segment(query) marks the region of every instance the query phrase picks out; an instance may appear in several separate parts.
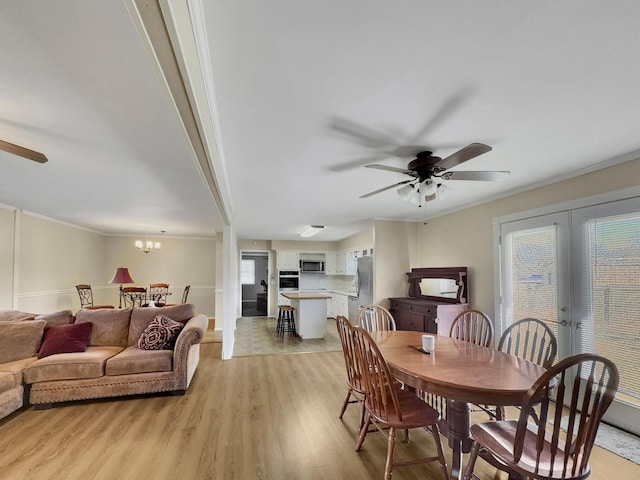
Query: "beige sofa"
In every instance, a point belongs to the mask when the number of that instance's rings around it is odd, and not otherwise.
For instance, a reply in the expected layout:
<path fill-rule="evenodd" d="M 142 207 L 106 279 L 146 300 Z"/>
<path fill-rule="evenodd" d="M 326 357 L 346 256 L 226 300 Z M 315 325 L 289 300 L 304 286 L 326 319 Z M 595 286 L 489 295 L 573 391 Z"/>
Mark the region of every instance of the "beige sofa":
<path fill-rule="evenodd" d="M 5 417 L 22 407 L 25 403 L 23 372 L 28 366 L 37 360 L 36 356 L 41 343 L 45 327 L 71 323 L 74 318 L 72 312 L 67 310 L 50 314 L 40 315 L 17 311 L 0 311 L 0 419 Z"/>
<path fill-rule="evenodd" d="M 78 400 L 169 391 L 178 394 L 184 394 L 190 383 L 199 361 L 200 342 L 204 336 L 208 323 L 207 316 L 195 314 L 193 305 L 188 304 L 157 308 L 79 310 L 72 323 L 90 322 L 92 326 L 90 340 L 84 352 L 58 353 L 40 358 L 31 355 L 20 360 L 0 364 L 0 372 L 12 372 L 14 386 L 5 390 L 10 398 L 3 409 L 3 393 L 0 389 L 0 419 L 4 410 L 10 413 L 19 407 L 18 394 L 23 387 L 28 401 L 37 408 L 48 408 L 54 403 Z M 160 314 L 184 325 L 176 339 L 173 349 L 147 350 L 136 348 L 137 341 L 153 319 Z M 35 317 L 20 322 L 33 324 L 33 337 L 37 337 L 37 328 L 44 330 L 47 320 Z M 40 348 L 42 337 L 40 333 L 36 349 Z M 19 322 L 11 321 L 12 326 Z M 13 382 L 8 380 L 7 387 Z"/>

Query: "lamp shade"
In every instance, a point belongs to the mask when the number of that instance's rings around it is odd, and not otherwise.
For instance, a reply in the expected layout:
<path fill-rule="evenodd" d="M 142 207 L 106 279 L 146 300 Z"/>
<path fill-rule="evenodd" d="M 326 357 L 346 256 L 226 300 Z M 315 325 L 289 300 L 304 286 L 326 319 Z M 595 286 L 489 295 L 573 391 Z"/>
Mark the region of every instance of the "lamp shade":
<path fill-rule="evenodd" d="M 115 273 L 113 278 L 110 283 L 115 284 L 124 284 L 135 283 L 128 272 L 128 268 L 124 267 L 118 267 Z"/>
<path fill-rule="evenodd" d="M 433 181 L 431 179 L 427 179 L 420 184 L 420 190 L 421 196 L 429 196 L 437 192 L 437 184 Z"/>
<path fill-rule="evenodd" d="M 412 196 L 414 193 L 414 185 L 412 184 L 407 184 L 397 190 L 397 194 L 405 201 L 409 201 Z"/>

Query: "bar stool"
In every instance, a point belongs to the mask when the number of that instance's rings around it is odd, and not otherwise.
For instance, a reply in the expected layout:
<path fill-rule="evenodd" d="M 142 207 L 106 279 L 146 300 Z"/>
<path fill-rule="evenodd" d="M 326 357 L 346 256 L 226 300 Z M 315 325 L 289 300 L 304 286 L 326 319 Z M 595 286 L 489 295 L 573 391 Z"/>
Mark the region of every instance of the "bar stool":
<path fill-rule="evenodd" d="M 295 324 L 295 320 L 294 316 L 295 308 L 291 306 L 287 305 L 278 305 L 278 310 L 277 331 L 278 335 L 283 335 L 287 332 L 292 333 L 296 336 Z"/>

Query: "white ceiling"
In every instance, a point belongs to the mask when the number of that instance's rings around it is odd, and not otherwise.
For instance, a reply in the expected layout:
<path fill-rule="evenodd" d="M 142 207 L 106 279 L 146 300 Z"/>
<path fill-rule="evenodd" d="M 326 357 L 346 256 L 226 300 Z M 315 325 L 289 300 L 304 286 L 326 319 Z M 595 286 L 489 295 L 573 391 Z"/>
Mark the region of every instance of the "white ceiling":
<path fill-rule="evenodd" d="M 351 1 L 247 0 L 240 2 L 202 1 L 211 60 L 213 80 L 220 151 L 229 187 L 229 205 L 239 239 L 299 239 L 298 233 L 309 223 L 327 226 L 313 240 L 338 240 L 365 228 L 372 218 L 420 220 L 640 156 L 640 95 L 635 94 L 640 84 L 640 2 L 562 1 Z M 165 93 L 122 2 L 56 1 L 52 2 L 3 2 L 0 8 L 0 139 L 45 152 L 50 162 L 42 165 L 0 152 L 0 202 L 110 234 L 166 232 L 170 235 L 210 236 L 220 224 L 217 210 Z M 464 163 L 456 170 L 511 170 L 511 176 L 503 182 L 450 182 L 451 194 L 420 209 L 401 200 L 392 189 L 364 200 L 359 195 L 408 178 L 401 174 L 363 168 L 372 162 L 403 168 L 412 159 L 383 154 L 403 146 L 429 147 L 442 158 L 473 142 L 491 144 L 493 151 Z"/>

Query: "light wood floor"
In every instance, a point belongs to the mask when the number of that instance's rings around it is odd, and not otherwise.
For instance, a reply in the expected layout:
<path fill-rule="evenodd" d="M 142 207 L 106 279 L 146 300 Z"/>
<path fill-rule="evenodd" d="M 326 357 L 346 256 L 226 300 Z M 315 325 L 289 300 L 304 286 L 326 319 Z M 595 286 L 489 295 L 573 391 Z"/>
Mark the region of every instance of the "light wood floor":
<path fill-rule="evenodd" d="M 351 404 L 342 422 L 337 417 L 345 392 L 342 352 L 312 353 L 234 358 L 228 361 L 219 361 L 221 343 L 202 344 L 203 357 L 190 389 L 184 397 L 154 396 L 67 404 L 43 411 L 23 410 L 0 421 L 0 480 L 48 480 L 211 479 L 238 480 L 296 479 L 382 479 L 387 441 L 380 434 L 371 434 L 358 454 L 354 450 L 358 408 Z M 640 467 L 597 447 L 592 456 L 593 480 L 631 479 L 640 477 Z M 398 441 L 396 454 L 407 458 L 433 448 L 432 440 L 423 431 L 414 431 L 410 445 Z M 434 464 L 398 468 L 394 472 L 394 480 L 440 479 Z M 507 478 L 482 463 L 481 479 L 488 480 Z"/>

